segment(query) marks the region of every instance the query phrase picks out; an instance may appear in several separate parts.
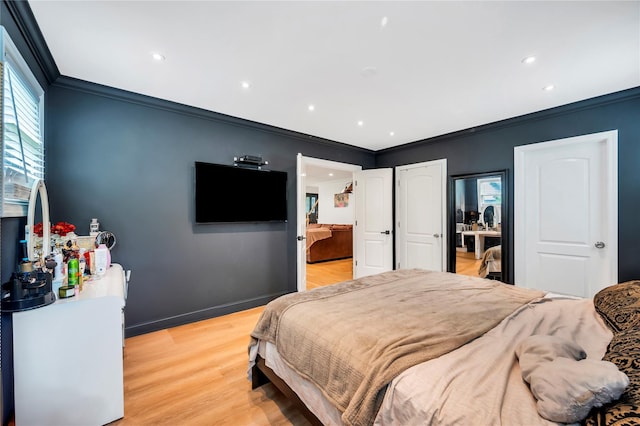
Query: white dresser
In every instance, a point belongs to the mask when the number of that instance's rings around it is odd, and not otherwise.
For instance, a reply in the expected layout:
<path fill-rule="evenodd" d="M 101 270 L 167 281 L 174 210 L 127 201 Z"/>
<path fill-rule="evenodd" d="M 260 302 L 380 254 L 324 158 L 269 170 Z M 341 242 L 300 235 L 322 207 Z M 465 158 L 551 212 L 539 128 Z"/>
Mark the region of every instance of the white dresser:
<path fill-rule="evenodd" d="M 123 382 L 123 309 L 125 305 L 127 285 L 123 268 L 117 264 L 113 264 L 102 278 L 85 282 L 83 291 L 79 295 L 66 299 L 58 299 L 54 304 L 33 310 L 13 313 L 13 326 L 15 399 L 15 426 L 78 425 L 102 425 L 123 417 L 124 413 Z"/>

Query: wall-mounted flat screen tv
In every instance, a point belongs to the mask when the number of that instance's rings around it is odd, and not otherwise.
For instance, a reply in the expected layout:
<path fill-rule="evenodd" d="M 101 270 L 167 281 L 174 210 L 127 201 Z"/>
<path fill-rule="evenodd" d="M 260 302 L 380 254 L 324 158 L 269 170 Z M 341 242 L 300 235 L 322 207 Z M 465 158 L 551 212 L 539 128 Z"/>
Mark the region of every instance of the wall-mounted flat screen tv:
<path fill-rule="evenodd" d="M 287 173 L 280 171 L 269 171 L 236 166 L 231 166 L 200 162 L 195 162 L 195 223 L 287 221 Z"/>

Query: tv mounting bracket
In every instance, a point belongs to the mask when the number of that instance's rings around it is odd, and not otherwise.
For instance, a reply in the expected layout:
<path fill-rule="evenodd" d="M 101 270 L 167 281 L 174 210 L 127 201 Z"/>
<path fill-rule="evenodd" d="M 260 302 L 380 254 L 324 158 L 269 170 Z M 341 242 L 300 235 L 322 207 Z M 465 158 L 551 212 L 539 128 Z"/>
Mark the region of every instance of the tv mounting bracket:
<path fill-rule="evenodd" d="M 244 155 L 239 157 L 234 157 L 234 166 L 251 166 L 256 167 L 259 169 L 264 165 L 268 165 L 268 161 L 264 161 L 261 156 Z"/>

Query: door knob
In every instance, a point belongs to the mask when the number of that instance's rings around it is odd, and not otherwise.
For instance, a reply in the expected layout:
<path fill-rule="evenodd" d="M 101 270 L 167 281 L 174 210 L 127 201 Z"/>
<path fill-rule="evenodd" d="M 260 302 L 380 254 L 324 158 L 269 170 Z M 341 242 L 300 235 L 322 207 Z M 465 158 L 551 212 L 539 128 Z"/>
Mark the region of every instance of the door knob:
<path fill-rule="evenodd" d="M 601 249 L 605 247 L 605 243 L 600 241 L 599 241 L 595 243 L 595 247 L 599 249 Z"/>
<path fill-rule="evenodd" d="M 438 233 L 434 234 L 433 235 L 434 238 L 439 238 L 440 236 L 440 234 L 436 234 Z"/>
<path fill-rule="evenodd" d="M 297 236 L 297 240 L 300 241 L 302 241 L 306 239 L 306 237 L 304 236 Z"/>
<path fill-rule="evenodd" d="M 384 234 L 389 235 L 390 233 L 390 231 L 388 230 L 384 230 L 386 231 L 382 231 L 381 234 Z"/>

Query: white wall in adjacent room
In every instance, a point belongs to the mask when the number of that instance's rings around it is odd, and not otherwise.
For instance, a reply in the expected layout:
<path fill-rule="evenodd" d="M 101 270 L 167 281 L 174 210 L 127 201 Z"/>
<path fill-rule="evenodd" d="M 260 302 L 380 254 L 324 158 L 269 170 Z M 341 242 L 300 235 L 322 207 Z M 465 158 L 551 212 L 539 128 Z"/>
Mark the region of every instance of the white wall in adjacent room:
<path fill-rule="evenodd" d="M 354 224 L 354 198 L 353 194 L 348 194 L 349 198 L 348 206 L 342 207 L 334 207 L 334 195 L 342 192 L 349 182 L 343 179 L 339 180 L 318 183 L 319 204 L 318 219 L 318 223 L 331 224 Z"/>

